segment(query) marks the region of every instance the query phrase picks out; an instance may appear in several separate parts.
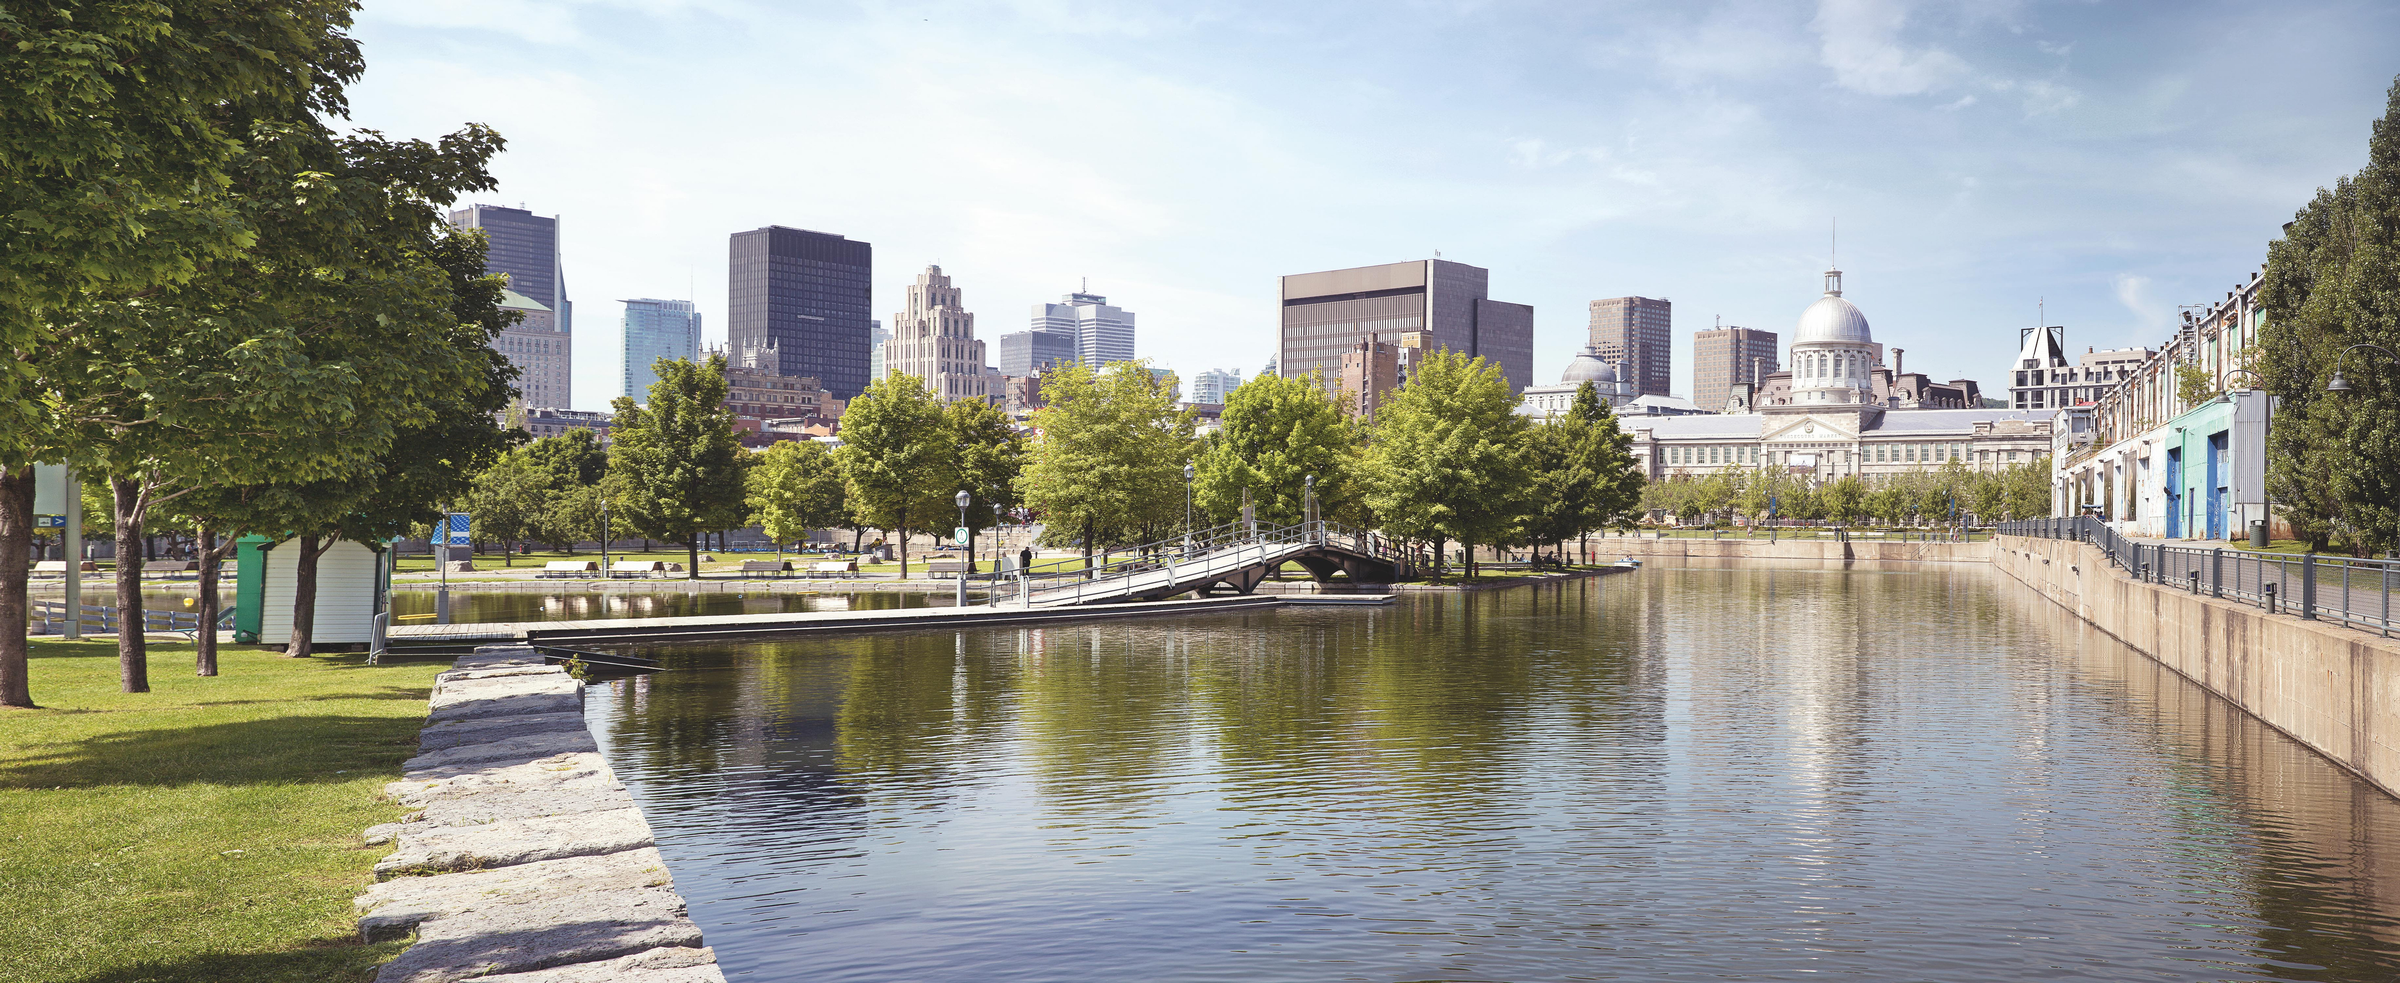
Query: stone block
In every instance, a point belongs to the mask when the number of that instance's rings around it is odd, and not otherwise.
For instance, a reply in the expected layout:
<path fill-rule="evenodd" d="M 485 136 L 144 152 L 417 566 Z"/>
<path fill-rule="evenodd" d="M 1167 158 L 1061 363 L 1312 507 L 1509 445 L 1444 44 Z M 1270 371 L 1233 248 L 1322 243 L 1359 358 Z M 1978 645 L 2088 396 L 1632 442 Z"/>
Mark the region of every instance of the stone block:
<path fill-rule="evenodd" d="M 652 846 L 652 832 L 638 809 L 626 809 L 498 821 L 474 826 L 440 826 L 423 823 L 402 824 L 396 849 L 374 866 L 378 879 L 502 867 L 544 860 L 612 853 Z"/>
<path fill-rule="evenodd" d="M 588 729 L 578 720 L 572 728 L 553 727 L 477 743 L 463 744 L 435 751 L 422 753 L 403 764 L 403 773 L 407 775 L 431 774 L 464 766 L 486 764 L 498 761 L 518 761 L 584 752 L 597 752 L 597 746 Z M 553 719 L 566 716 L 562 714 L 545 714 L 540 716 Z"/>
<path fill-rule="evenodd" d="M 663 859 L 653 847 L 615 853 L 544 861 L 497 869 L 393 879 L 376 883 L 353 902 L 360 913 L 360 935 L 371 942 L 405 937 L 425 921 L 456 916 L 496 904 L 518 904 L 533 900 L 560 900 L 576 894 L 626 892 L 673 887 Z M 594 899 L 589 904 L 606 905 L 605 899 Z"/>
<path fill-rule="evenodd" d="M 613 782 L 614 778 L 603 758 L 595 752 L 568 752 L 516 763 L 504 761 L 468 762 L 432 767 L 417 771 L 404 770 L 404 781 L 387 786 L 387 791 L 406 804 L 424 798 L 464 793 L 492 787 L 540 787 L 570 785 L 605 777 L 605 781 Z M 406 792 L 401 787 L 414 787 L 424 791 Z"/>
<path fill-rule="evenodd" d="M 724 983 L 725 979 L 717 965 L 713 951 L 707 947 L 693 948 L 676 947 L 656 949 L 610 960 L 486 978 L 491 983 L 666 983 Z"/>
<path fill-rule="evenodd" d="M 635 888 L 622 890 L 557 894 L 534 893 L 488 898 L 470 908 L 425 919 L 416 925 L 417 941 L 377 972 L 376 983 L 440 983 L 609 961 L 662 948 L 698 948 L 702 943 L 700 930 L 685 915 L 680 898 L 666 888 Z"/>
<path fill-rule="evenodd" d="M 469 719 L 447 719 L 429 722 L 419 735 L 419 751 L 421 755 L 465 745 L 502 740 L 523 734 L 544 733 L 559 730 L 571 730 L 590 733 L 580 712 L 558 712 L 499 716 Z"/>

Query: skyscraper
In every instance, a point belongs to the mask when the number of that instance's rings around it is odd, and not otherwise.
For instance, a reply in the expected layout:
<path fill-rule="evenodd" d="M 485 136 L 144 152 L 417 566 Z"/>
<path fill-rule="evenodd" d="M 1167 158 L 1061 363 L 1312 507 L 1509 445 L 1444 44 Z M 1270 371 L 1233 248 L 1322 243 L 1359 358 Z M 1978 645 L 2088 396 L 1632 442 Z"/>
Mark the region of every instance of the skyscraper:
<path fill-rule="evenodd" d="M 1107 304 L 1107 297 L 1078 291 L 1064 296 L 1059 304 L 1036 304 L 1032 312 L 1032 330 L 1068 334 L 1076 339 L 1078 362 L 1096 371 L 1113 362 L 1135 359 L 1135 313 Z"/>
<path fill-rule="evenodd" d="M 1723 327 L 1695 332 L 1693 405 L 1710 413 L 1724 412 L 1733 387 L 1739 383 L 1762 384 L 1765 376 L 1777 370 L 1780 355 L 1779 336 L 1774 332 L 1738 327 Z"/>
<path fill-rule="evenodd" d="M 1030 329 L 1002 334 L 999 339 L 998 371 L 1003 377 L 1025 377 L 1044 371 L 1056 365 L 1079 361 L 1075 334 L 1056 331 Z"/>
<path fill-rule="evenodd" d="M 730 236 L 728 344 L 733 350 L 775 348 L 781 375 L 819 378 L 826 390 L 845 401 L 854 397 L 866 386 L 871 365 L 870 341 L 874 328 L 871 310 L 872 244 L 832 234 L 772 225 Z"/>
<path fill-rule="evenodd" d="M 871 322 L 870 344 L 870 367 L 869 378 L 870 382 L 882 379 L 889 373 L 885 360 L 885 346 L 892 336 L 890 331 L 885 328 L 881 319 L 876 319 Z"/>
<path fill-rule="evenodd" d="M 1430 352 L 1444 350 L 1485 358 L 1501 368 L 1513 392 L 1531 382 L 1533 309 L 1529 306 L 1488 299 L 1489 270 L 1438 258 L 1280 277 L 1281 326 L 1276 368 L 1285 377 L 1299 378 L 1321 369 L 1329 389 L 1337 383 L 1343 357 L 1372 335 L 1381 340 Z"/>
<path fill-rule="evenodd" d="M 572 334 L 572 305 L 567 296 L 559 247 L 559 218 L 537 216 L 526 209 L 476 203 L 449 213 L 449 223 L 459 229 L 482 229 L 487 239 L 486 270 L 508 276 L 508 290 L 539 306 L 545 338 L 519 337 L 516 346 L 557 355 L 564 364 L 571 364 Z M 538 402 L 531 392 L 523 392 L 528 405 L 560 407 L 571 406 L 571 383 L 563 376 L 554 387 L 548 380 L 539 385 L 545 395 Z M 529 317 L 512 330 L 521 333 L 530 330 L 535 319 Z M 520 378 L 521 391 L 531 379 Z"/>
<path fill-rule="evenodd" d="M 885 366 L 890 373 L 912 375 L 924 380 L 933 395 L 944 402 L 962 399 L 988 399 L 994 395 L 997 374 L 987 370 L 985 343 L 974 338 L 974 315 L 963 308 L 963 293 L 937 265 L 929 265 L 906 290 L 906 309 L 894 315 L 891 341 L 886 343 Z"/>
<path fill-rule="evenodd" d="M 621 372 L 621 396 L 646 403 L 650 387 L 659 381 L 653 365 L 660 359 L 696 359 L 700 351 L 701 319 L 693 302 L 688 300 L 627 299 L 622 317 L 623 357 Z"/>
<path fill-rule="evenodd" d="M 571 348 L 568 335 L 555 329 L 556 315 L 547 306 L 512 289 L 504 289 L 500 307 L 520 313 L 520 320 L 502 331 L 492 344 L 520 371 L 515 383 L 522 406 L 530 408 L 566 408 L 570 406 Z"/>
<path fill-rule="evenodd" d="M 1596 346 L 1603 361 L 1628 367 L 1625 379 L 1637 395 L 1671 395 L 1672 335 L 1672 306 L 1669 300 L 1630 296 L 1591 301 L 1589 344 Z"/>
<path fill-rule="evenodd" d="M 1241 386 L 1242 378 L 1239 370 L 1224 370 L 1210 369 L 1201 371 L 1195 375 L 1192 388 L 1192 402 L 1223 405 L 1232 392 Z"/>

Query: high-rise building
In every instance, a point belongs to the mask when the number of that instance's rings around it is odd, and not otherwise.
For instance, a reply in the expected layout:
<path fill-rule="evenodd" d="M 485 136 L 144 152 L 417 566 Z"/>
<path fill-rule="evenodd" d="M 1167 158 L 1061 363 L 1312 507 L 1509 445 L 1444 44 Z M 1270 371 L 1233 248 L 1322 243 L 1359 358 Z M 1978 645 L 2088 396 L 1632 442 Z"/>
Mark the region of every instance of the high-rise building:
<path fill-rule="evenodd" d="M 997 366 L 1000 374 L 1005 377 L 1028 377 L 1047 370 L 1057 365 L 1079 361 L 1077 339 L 1074 333 L 1050 330 L 1030 329 L 1002 334 L 999 339 L 1000 350 Z"/>
<path fill-rule="evenodd" d="M 894 315 L 891 340 L 886 343 L 885 364 L 889 373 L 913 375 L 923 380 L 935 397 L 945 402 L 961 399 L 991 399 L 997 387 L 997 375 L 985 364 L 986 344 L 974 337 L 974 315 L 963 308 L 963 293 L 937 265 L 929 265 L 906 290 L 906 309 Z"/>
<path fill-rule="evenodd" d="M 1488 270 L 1438 258 L 1280 277 L 1281 323 L 1276 368 L 1283 377 L 1299 378 L 1321 370 L 1327 388 L 1337 386 L 1342 357 L 1371 336 L 1426 351 L 1446 350 L 1485 358 L 1501 367 L 1513 392 L 1531 382 L 1533 308 L 1488 299 Z"/>
<path fill-rule="evenodd" d="M 1192 386 L 1192 402 L 1197 403 L 1223 405 L 1230 395 L 1243 384 L 1240 370 L 1225 370 L 1209 369 L 1196 373 Z"/>
<path fill-rule="evenodd" d="M 873 326 L 871 311 L 872 244 L 831 234 L 776 225 L 731 235 L 727 323 L 729 347 L 735 350 L 773 348 L 777 353 L 779 375 L 818 378 L 826 390 L 845 401 L 856 396 L 869 380 Z"/>
<path fill-rule="evenodd" d="M 1031 329 L 1037 332 L 1063 333 L 1076 338 L 1076 358 L 1086 367 L 1096 371 L 1113 362 L 1128 361 L 1135 359 L 1135 313 L 1109 305 L 1105 296 L 1078 292 L 1064 296 L 1059 304 L 1036 304 L 1032 311 Z"/>
<path fill-rule="evenodd" d="M 521 320 L 503 330 L 493 344 L 520 372 L 515 384 L 523 407 L 562 408 L 570 406 L 571 348 L 568 335 L 556 329 L 556 314 L 542 303 L 510 289 L 504 289 L 500 308 L 520 312 Z"/>
<path fill-rule="evenodd" d="M 1672 306 L 1669 300 L 1630 296 L 1590 301 L 1590 344 L 1597 347 L 1602 361 L 1627 367 L 1624 381 L 1631 384 L 1637 395 L 1671 395 L 1672 336 Z"/>
<path fill-rule="evenodd" d="M 885 347 L 892 335 L 879 318 L 871 321 L 869 382 L 881 379 L 888 375 L 888 367 L 885 361 Z"/>
<path fill-rule="evenodd" d="M 2070 366 L 2063 325 L 2021 329 L 2021 348 L 2012 370 L 2010 405 L 2015 409 L 2056 409 L 2099 401 L 2116 384 L 2132 376 L 2154 353 L 2141 347 L 2100 351 L 2089 349 Z"/>
<path fill-rule="evenodd" d="M 543 338 L 520 337 L 518 342 L 558 354 L 562 360 L 571 363 L 572 333 L 572 305 L 567 295 L 559 246 L 559 218 L 537 216 L 526 209 L 476 203 L 449 213 L 449 224 L 459 229 L 480 229 L 486 234 L 486 271 L 508 276 L 508 289 L 541 307 L 549 334 Z M 556 387 L 542 383 L 550 401 L 536 402 L 529 392 L 525 396 L 529 405 L 564 407 L 571 405 L 571 382 L 560 382 Z"/>
<path fill-rule="evenodd" d="M 654 366 L 659 359 L 697 359 L 700 348 L 701 319 L 692 300 L 624 299 L 625 310 L 622 317 L 623 351 L 620 395 L 645 403 L 650 389 L 658 380 Z"/>
<path fill-rule="evenodd" d="M 1777 370 L 1780 353 L 1779 337 L 1775 332 L 1739 327 L 1720 327 L 1695 333 L 1694 375 L 1692 403 L 1707 412 L 1725 412 L 1728 399 L 1737 384 L 1750 384 L 1754 392 L 1766 376 Z"/>
<path fill-rule="evenodd" d="M 1342 359 L 1339 380 L 1342 412 L 1357 418 L 1372 419 L 1386 400 L 1391 390 L 1400 384 L 1400 352 L 1397 346 L 1370 339 L 1361 338 Z"/>

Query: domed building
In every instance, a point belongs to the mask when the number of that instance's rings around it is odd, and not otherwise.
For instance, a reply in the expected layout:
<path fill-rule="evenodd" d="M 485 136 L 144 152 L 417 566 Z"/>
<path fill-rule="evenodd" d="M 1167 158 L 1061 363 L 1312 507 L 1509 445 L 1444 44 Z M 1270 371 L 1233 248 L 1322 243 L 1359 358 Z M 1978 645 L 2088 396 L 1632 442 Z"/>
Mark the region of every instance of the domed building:
<path fill-rule="evenodd" d="M 1841 270 L 1831 269 L 1824 274 L 1824 295 L 1804 311 L 1799 320 L 1790 355 L 1792 402 L 1811 405 L 1873 402 L 1873 370 L 1880 359 L 1865 315 L 1853 304 L 1842 297 Z"/>
<path fill-rule="evenodd" d="M 1596 345 L 1587 345 L 1570 362 L 1557 384 L 1527 387 L 1517 408 L 1517 413 L 1544 420 L 1565 415 L 1571 409 L 1576 393 L 1585 382 L 1593 384 L 1602 400 L 1612 407 L 1621 406 L 1635 398 L 1631 385 L 1624 381 L 1620 367 L 1604 361 Z"/>

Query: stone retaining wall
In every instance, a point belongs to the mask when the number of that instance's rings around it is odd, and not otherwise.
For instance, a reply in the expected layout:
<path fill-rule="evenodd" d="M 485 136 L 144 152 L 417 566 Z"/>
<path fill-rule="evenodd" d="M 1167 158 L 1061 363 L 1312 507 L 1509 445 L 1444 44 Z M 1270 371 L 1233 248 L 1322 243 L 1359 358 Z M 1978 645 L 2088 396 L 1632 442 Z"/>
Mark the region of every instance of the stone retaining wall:
<path fill-rule="evenodd" d="M 376 867 L 379 882 L 358 898 L 359 930 L 369 942 L 415 936 L 415 943 L 379 970 L 376 983 L 443 983 L 470 978 L 505 983 L 725 983 L 664 864 L 641 812 L 600 754 L 582 716 L 584 685 L 524 646 L 483 646 L 437 677 L 417 756 L 403 765 L 403 779 L 386 786 L 388 796 L 417 811 L 400 821 L 367 830 L 369 845 L 397 845 Z"/>
<path fill-rule="evenodd" d="M 2247 604 L 2135 580 L 2110 566 L 2098 548 L 2072 541 L 2003 536 L 1992 560 L 1997 568 L 2093 625 L 2366 779 L 2386 793 L 2400 796 L 2400 642 L 2361 631 L 2264 611 Z"/>

